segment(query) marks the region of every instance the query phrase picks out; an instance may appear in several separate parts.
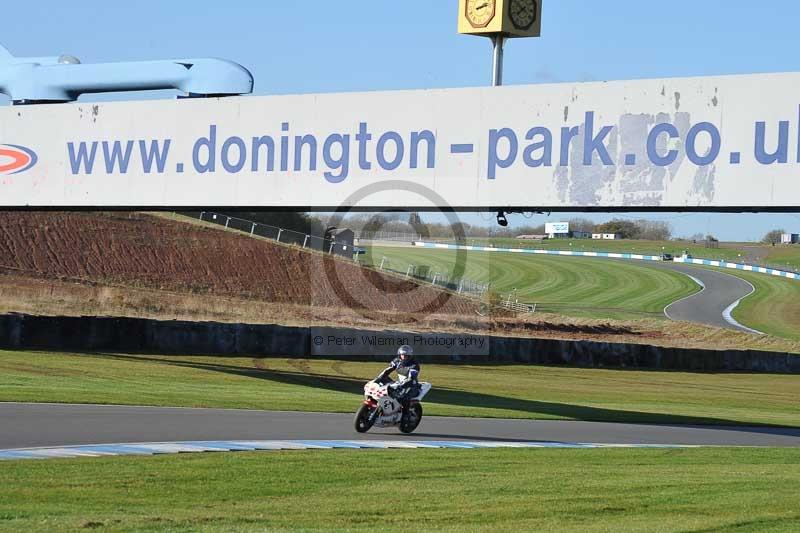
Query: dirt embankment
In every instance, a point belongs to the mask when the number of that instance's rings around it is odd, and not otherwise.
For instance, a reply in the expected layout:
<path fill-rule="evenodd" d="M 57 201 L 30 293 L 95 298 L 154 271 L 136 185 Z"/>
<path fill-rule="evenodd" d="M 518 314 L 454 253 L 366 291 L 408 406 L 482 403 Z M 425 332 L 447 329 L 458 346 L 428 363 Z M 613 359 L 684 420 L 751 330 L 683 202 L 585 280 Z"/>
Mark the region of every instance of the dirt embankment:
<path fill-rule="evenodd" d="M 215 229 L 134 213 L 104 214 L 78 213 L 0 212 L 0 267 L 10 274 L 49 279 L 164 291 L 195 295 L 252 300 L 267 303 L 362 310 L 370 312 L 469 314 L 474 312 L 475 302 L 428 287 L 359 267 L 352 262 Z"/>

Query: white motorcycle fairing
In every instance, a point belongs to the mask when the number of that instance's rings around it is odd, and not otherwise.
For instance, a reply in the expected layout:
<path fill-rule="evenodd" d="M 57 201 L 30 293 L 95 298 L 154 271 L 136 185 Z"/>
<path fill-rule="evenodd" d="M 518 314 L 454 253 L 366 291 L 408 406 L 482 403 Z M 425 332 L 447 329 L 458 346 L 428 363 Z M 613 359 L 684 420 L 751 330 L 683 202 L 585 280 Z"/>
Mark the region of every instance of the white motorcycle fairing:
<path fill-rule="evenodd" d="M 366 384 L 364 388 L 366 398 L 375 401 L 380 409 L 381 413 L 375 421 L 373 426 L 378 428 L 393 427 L 399 425 L 402 418 L 402 404 L 389 395 L 389 384 L 384 385 L 371 381 Z M 425 382 L 420 382 L 420 392 L 409 400 L 411 401 L 419 401 L 432 389 L 432 384 Z"/>

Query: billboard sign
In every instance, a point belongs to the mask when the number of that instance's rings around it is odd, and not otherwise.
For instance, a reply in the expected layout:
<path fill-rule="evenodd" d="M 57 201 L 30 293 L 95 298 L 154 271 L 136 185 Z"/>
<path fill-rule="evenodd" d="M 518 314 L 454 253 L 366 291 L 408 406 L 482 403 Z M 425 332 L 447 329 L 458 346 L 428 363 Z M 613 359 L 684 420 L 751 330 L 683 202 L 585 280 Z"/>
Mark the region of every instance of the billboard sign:
<path fill-rule="evenodd" d="M 545 233 L 552 235 L 563 234 L 569 234 L 569 222 L 558 222 L 556 223 L 545 223 Z"/>
<path fill-rule="evenodd" d="M 800 195 L 800 73 L 739 76 L 372 93 L 244 97 L 210 99 L 23 106 L 0 108 L 0 205 L 46 207 L 184 207 L 192 206 L 273 207 L 328 210 L 347 205 L 364 209 L 389 207 L 426 209 L 442 203 L 460 209 L 576 210 L 585 208 L 705 210 L 711 209 L 798 208 Z"/>

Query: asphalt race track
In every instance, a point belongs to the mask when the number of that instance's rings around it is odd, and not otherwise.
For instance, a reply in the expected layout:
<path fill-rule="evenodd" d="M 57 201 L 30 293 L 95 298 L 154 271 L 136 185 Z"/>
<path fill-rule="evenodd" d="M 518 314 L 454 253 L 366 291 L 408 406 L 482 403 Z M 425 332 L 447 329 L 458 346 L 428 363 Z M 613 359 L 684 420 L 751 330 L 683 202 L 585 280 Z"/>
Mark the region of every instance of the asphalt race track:
<path fill-rule="evenodd" d="M 374 429 L 363 436 L 353 431 L 352 414 L 336 414 L 235 410 L 44 404 L 0 403 L 0 449 L 122 443 L 231 440 L 360 440 L 369 439 L 421 441 L 529 441 L 616 444 L 662 444 L 800 447 L 800 428 L 657 425 L 562 421 L 546 421 L 425 417 L 417 432 L 407 436 L 394 429 Z"/>
<path fill-rule="evenodd" d="M 726 320 L 725 312 L 732 304 L 752 293 L 754 289 L 752 285 L 746 281 L 733 275 L 722 272 L 675 263 L 654 263 L 653 266 L 670 269 L 687 275 L 700 281 L 705 289 L 687 298 L 678 301 L 668 306 L 665 310 L 667 317 L 673 320 L 699 323 L 723 328 L 740 330 L 757 333 L 733 321 L 729 316 Z"/>

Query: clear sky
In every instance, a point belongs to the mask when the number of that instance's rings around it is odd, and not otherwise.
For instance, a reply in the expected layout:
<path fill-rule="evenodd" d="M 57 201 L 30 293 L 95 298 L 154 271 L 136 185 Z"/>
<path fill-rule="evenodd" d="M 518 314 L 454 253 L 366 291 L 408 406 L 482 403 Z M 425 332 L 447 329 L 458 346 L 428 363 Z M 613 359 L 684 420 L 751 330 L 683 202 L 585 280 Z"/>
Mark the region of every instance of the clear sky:
<path fill-rule="evenodd" d="M 134 3 L 87 0 L 75 2 L 31 0 L 3 5 L 4 29 L 0 41 L 16 55 L 35 56 L 69 53 L 87 62 L 210 56 L 230 58 L 247 66 L 256 78 L 256 94 L 276 94 L 474 86 L 486 85 L 490 78 L 491 57 L 488 39 L 460 36 L 455 32 L 457 0 L 265 0 L 258 2 L 251 0 L 138 0 Z M 665 3 L 640 0 L 545 0 L 541 39 L 514 40 L 507 46 L 505 77 L 506 84 L 520 84 L 789 71 L 800 71 L 799 1 L 793 0 L 750 2 L 743 0 L 671 0 Z M 800 215 L 659 214 L 649 217 L 670 220 L 677 234 L 712 233 L 725 240 L 756 240 L 774 226 L 800 233 Z M 483 223 L 480 215 L 465 215 L 469 223 Z M 593 219 L 606 220 L 610 215 L 591 215 Z M 551 221 L 571 214 L 552 215 Z M 171 97 L 167 93 L 148 97 Z"/>

